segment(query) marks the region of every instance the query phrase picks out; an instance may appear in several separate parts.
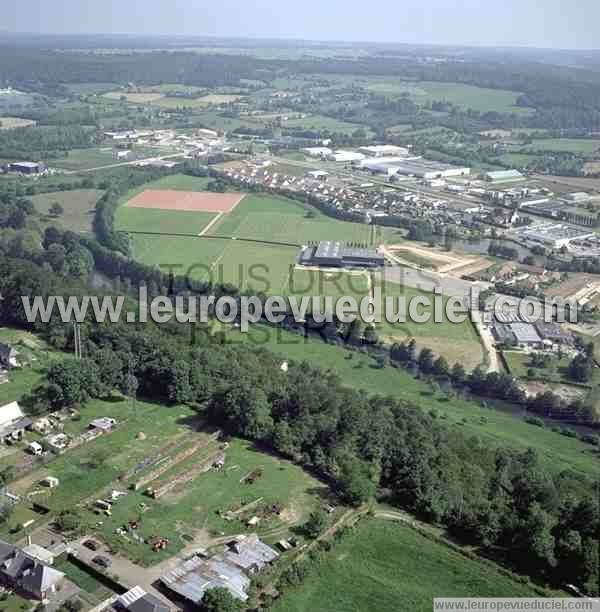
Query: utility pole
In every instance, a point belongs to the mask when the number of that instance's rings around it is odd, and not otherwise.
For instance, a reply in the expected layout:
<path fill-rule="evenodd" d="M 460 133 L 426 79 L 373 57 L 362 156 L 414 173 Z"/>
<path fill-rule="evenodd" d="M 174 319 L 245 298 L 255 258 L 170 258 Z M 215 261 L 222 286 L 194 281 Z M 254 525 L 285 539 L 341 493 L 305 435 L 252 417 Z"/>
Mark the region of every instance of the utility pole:
<path fill-rule="evenodd" d="M 77 321 L 73 321 L 74 337 L 74 350 L 76 359 L 82 359 L 82 351 L 81 336 L 80 325 Z"/>

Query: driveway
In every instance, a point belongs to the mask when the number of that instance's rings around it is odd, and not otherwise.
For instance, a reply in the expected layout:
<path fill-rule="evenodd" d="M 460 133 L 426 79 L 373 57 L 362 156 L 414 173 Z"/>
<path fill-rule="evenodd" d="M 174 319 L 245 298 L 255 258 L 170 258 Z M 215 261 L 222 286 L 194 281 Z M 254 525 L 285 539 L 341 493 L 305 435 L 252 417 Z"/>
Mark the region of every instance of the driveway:
<path fill-rule="evenodd" d="M 165 566 L 167 562 L 148 568 L 142 567 L 121 556 L 111 554 L 107 547 L 93 537 L 87 536 L 69 544 L 72 554 L 85 563 L 98 570 L 103 570 L 99 566 L 93 563 L 92 559 L 99 555 L 111 559 L 111 564 L 105 573 L 117 578 L 122 587 L 129 589 L 140 585 L 146 592 L 151 593 L 167 605 L 174 607 L 174 603 L 168 599 L 152 585 L 166 570 Z M 86 548 L 82 543 L 90 538 L 100 544 L 96 552 Z M 174 558 L 167 561 L 175 566 L 180 559 Z"/>

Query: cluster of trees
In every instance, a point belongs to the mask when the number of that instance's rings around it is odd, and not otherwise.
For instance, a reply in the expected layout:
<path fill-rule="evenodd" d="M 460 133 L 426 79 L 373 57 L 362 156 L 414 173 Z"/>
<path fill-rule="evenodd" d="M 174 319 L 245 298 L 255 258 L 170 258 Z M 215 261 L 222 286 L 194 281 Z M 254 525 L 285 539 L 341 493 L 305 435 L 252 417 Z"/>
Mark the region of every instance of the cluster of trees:
<path fill-rule="evenodd" d="M 491 241 L 488 247 L 488 254 L 499 257 L 516 261 L 518 261 L 519 253 L 517 249 L 495 241 Z"/>
<path fill-rule="evenodd" d="M 90 147 L 95 143 L 96 135 L 96 130 L 76 125 L 67 126 L 42 126 L 0 131 L 0 158 L 24 160 L 43 160 L 65 156 L 70 149 Z"/>

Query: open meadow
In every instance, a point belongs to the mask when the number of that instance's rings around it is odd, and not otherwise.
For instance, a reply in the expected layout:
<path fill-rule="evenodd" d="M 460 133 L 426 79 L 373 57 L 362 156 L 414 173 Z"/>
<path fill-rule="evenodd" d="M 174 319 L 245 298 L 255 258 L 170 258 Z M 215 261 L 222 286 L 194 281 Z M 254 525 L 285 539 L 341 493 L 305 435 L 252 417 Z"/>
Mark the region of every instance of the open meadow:
<path fill-rule="evenodd" d="M 430 385 L 416 378 L 402 368 L 384 367 L 369 355 L 328 344 L 317 338 L 305 338 L 300 335 L 264 325 L 253 325 L 247 334 L 234 329 L 227 330 L 227 341 L 232 344 L 247 343 L 257 347 L 263 347 L 295 362 L 304 362 L 333 371 L 346 386 L 372 394 L 388 395 L 411 402 L 428 412 L 433 412 L 443 419 L 446 426 L 477 436 L 490 445 L 507 447 L 523 451 L 529 448 L 534 448 L 547 468 L 557 474 L 565 470 L 571 470 L 576 474 L 594 478 L 599 474 L 597 454 L 594 447 L 573 438 L 566 437 L 554 432 L 549 428 L 542 428 L 526 423 L 522 418 L 522 411 L 510 405 L 490 400 L 471 399 L 460 394 L 449 396 L 436 385 Z M 425 344 L 436 350 L 428 340 Z"/>
<path fill-rule="evenodd" d="M 406 526 L 377 520 L 362 521 L 326 554 L 317 569 L 298 586 L 286 589 L 284 596 L 273 605 L 272 612 L 332 612 L 379 612 L 386 610 L 397 612 L 430 612 L 434 597 L 501 597 L 509 593 L 513 597 L 535 597 L 536 593 L 530 585 L 522 584 L 499 572 L 496 568 L 481 561 L 469 559 L 440 543 L 434 542 Z"/>
<path fill-rule="evenodd" d="M 97 202 L 104 193 L 100 190 L 90 189 L 88 190 L 71 190 L 60 192 L 54 192 L 32 196 L 30 198 L 38 212 L 46 217 L 46 220 L 71 231 L 89 233 L 92 229 L 92 225 L 95 208 Z M 50 216 L 49 211 L 54 202 L 60 204 L 65 211 L 57 217 Z"/>

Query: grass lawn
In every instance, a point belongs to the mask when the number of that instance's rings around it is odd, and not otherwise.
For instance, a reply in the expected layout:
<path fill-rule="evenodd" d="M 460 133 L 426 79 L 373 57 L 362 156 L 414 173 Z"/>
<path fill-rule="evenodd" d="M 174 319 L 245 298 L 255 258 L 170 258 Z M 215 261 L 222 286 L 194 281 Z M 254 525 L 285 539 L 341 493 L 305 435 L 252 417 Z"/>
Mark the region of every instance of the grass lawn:
<path fill-rule="evenodd" d="M 422 292 L 416 289 L 387 281 L 382 287 L 382 300 L 386 297 L 392 297 L 396 300 L 399 296 L 404 296 L 407 304 L 417 296 L 424 296 L 430 300 L 432 307 L 420 311 L 431 313 L 430 321 L 420 324 L 412 321 L 407 312 L 407 323 L 391 323 L 384 319 L 377 327 L 380 339 L 389 344 L 409 338 L 415 338 L 419 348 L 429 347 L 438 355 L 443 355 L 451 365 L 457 361 L 463 364 L 467 369 L 471 369 L 482 363 L 484 356 L 483 350 L 478 336 L 473 326 L 469 320 L 459 324 L 451 323 L 446 317 L 445 308 L 448 298 L 444 296 L 439 296 L 443 305 L 443 320 L 439 323 L 435 323 L 433 307 L 434 294 Z"/>
<path fill-rule="evenodd" d="M 41 194 L 30 197 L 37 211 L 41 214 L 46 216 L 48 221 L 72 231 L 77 232 L 90 232 L 92 229 L 92 224 L 95 207 L 97 202 L 103 193 L 101 190 L 90 189 L 88 190 L 74 190 Z M 64 213 L 58 217 L 48 217 L 49 210 L 54 202 L 58 203 L 64 208 Z"/>
<path fill-rule="evenodd" d="M 0 610 L 3 612 L 22 612 L 25 610 L 30 610 L 32 607 L 32 602 L 14 593 L 8 594 L 4 599 L 0 595 Z"/>
<path fill-rule="evenodd" d="M 198 234 L 215 217 L 215 213 L 200 211 L 174 211 L 146 208 L 138 208 L 122 206 L 116 211 L 115 220 L 115 228 L 124 231 L 139 231 L 171 233 Z"/>
<path fill-rule="evenodd" d="M 81 569 L 81 568 L 64 556 L 63 556 L 55 561 L 53 567 L 59 571 L 63 572 L 71 582 L 75 584 L 84 591 L 90 594 L 94 594 L 100 591 L 108 591 L 95 577 Z"/>
<path fill-rule="evenodd" d="M 434 542 L 405 526 L 370 519 L 361 523 L 326 555 L 325 560 L 300 586 L 286 590 L 272 608 L 273 612 L 331 612 L 379 612 L 386 610 L 397 612 L 431 612 L 434 597 L 533 597 L 537 595 L 529 585 L 522 584 L 501 573 L 491 565 L 467 558 L 440 543 Z"/>
<path fill-rule="evenodd" d="M 411 402 L 427 411 L 433 410 L 444 419 L 447 425 L 477 436 L 493 445 L 523 450 L 529 448 L 536 449 L 542 461 L 553 471 L 558 472 L 567 469 L 596 478 L 599 472 L 598 461 L 593 447 L 574 439 L 559 435 L 548 428 L 540 428 L 528 424 L 521 418 L 522 414 L 515 407 L 489 401 L 484 402 L 458 397 L 448 399 L 444 393 L 423 383 L 401 368 L 379 367 L 373 359 L 367 355 L 327 344 L 316 338 L 306 339 L 297 334 L 261 325 L 253 325 L 247 334 L 231 329 L 227 336 L 229 343 L 248 343 L 271 350 L 286 359 L 309 364 L 334 371 L 346 386 L 374 394 L 388 395 Z M 437 349 L 428 340 L 425 344 Z"/>
<path fill-rule="evenodd" d="M 57 355 L 54 351 L 46 352 L 44 343 L 28 332 L 9 328 L 0 328 L 0 342 L 9 343 L 15 347 L 20 354 L 17 358 L 30 364 L 20 368 L 11 370 L 9 374 L 9 381 L 0 385 L 0 405 L 19 400 L 42 380 L 48 360 Z"/>

